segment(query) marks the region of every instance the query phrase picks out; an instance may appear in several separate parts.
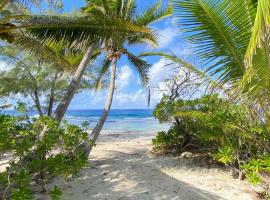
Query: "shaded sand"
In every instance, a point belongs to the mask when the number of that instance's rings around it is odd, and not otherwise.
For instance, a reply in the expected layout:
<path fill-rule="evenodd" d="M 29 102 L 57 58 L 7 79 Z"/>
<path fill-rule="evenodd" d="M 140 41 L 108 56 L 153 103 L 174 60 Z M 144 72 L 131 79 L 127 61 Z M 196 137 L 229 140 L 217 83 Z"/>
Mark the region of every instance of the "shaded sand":
<path fill-rule="evenodd" d="M 63 190 L 63 194 L 62 199 L 67 200 L 149 200 L 243 200 L 251 200 L 252 196 L 244 182 L 232 178 L 230 173 L 217 168 L 210 168 L 195 166 L 189 159 L 164 156 L 154 157 L 149 151 L 151 148 L 151 136 L 133 137 L 131 139 L 130 134 L 108 134 L 102 136 L 92 153 L 90 167 L 83 170 L 79 178 L 66 182 L 60 179 L 54 180 L 54 184 L 59 184 Z"/>

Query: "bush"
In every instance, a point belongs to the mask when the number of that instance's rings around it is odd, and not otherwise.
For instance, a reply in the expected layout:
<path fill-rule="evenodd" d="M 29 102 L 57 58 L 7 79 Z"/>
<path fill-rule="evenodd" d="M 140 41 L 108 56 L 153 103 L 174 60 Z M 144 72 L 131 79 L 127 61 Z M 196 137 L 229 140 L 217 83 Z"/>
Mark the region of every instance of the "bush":
<path fill-rule="evenodd" d="M 209 147 L 214 158 L 239 172 L 239 175 L 245 173 L 249 180 L 254 183 L 263 183 L 262 175 L 270 176 L 269 166 L 270 140 L 269 128 L 264 122 L 252 115 L 252 113 L 246 106 L 239 103 L 233 103 L 226 99 L 222 99 L 217 94 L 213 95 L 208 95 L 192 100 L 171 100 L 168 96 L 164 96 L 161 101 L 156 107 L 154 111 L 154 115 L 161 123 L 168 122 L 172 124 L 171 129 L 167 132 L 159 132 L 153 140 L 154 150 L 164 150 L 173 149 L 181 152 L 185 150 L 186 146 L 192 143 L 199 145 L 204 148 Z M 190 138 L 183 145 L 184 138 L 188 138 L 187 134 Z"/>
<path fill-rule="evenodd" d="M 86 141 L 89 145 L 93 145 L 90 139 L 89 141 L 87 132 L 77 126 L 67 124 L 67 123 L 60 124 L 56 121 L 48 117 L 42 117 L 35 119 L 31 122 L 27 120 L 28 118 L 15 117 L 4 115 L 0 115 L 0 156 L 7 152 L 12 152 L 12 157 L 8 162 L 9 166 L 4 172 L 0 173 L 0 193 L 1 199 L 32 199 L 35 188 L 37 186 L 44 185 L 43 189 L 46 188 L 44 184 L 53 176 L 60 175 L 66 178 L 70 176 L 78 175 L 80 169 L 87 165 L 88 161 L 82 150 L 80 148 L 80 144 Z M 51 198 L 52 199 L 59 199 L 59 195 L 62 193 L 56 186 L 52 191 L 46 191 Z"/>
<path fill-rule="evenodd" d="M 156 151 L 163 150 L 168 151 L 171 149 L 177 149 L 177 147 L 181 145 L 181 136 L 178 134 L 177 133 L 174 127 L 173 127 L 169 129 L 168 132 L 163 131 L 159 132 L 158 133 L 156 137 L 152 140 L 152 142 L 154 146 L 154 150 Z"/>

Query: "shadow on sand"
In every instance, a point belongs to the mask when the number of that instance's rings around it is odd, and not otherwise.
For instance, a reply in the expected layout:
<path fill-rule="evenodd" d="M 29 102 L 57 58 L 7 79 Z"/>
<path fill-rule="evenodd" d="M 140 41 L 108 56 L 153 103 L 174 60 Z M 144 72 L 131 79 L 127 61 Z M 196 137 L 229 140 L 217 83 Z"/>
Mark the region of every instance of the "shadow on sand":
<path fill-rule="evenodd" d="M 84 170 L 79 178 L 64 185 L 64 192 L 63 199 L 98 200 L 179 200 L 222 200 L 223 198 L 215 195 L 203 190 L 194 187 L 165 174 L 155 165 L 158 159 L 154 157 L 152 158 L 140 153 L 131 155 L 123 153 L 124 152 L 111 151 L 109 156 L 105 158 L 96 160 L 91 159 L 91 167 Z"/>

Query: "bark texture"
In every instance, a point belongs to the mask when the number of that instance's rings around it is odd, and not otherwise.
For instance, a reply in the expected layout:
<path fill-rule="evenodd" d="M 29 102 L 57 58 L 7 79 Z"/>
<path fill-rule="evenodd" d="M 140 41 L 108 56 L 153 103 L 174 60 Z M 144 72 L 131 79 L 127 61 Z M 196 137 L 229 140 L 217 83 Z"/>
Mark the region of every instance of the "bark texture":
<path fill-rule="evenodd" d="M 60 121 L 63 119 L 64 115 L 68 108 L 79 86 L 83 75 L 87 67 L 95 49 L 95 45 L 91 45 L 87 50 L 76 71 L 72 78 L 72 80 L 69 86 L 68 87 L 66 92 L 63 98 L 56 109 L 54 114 L 54 118 L 59 121 Z"/>
<path fill-rule="evenodd" d="M 56 72 L 53 80 L 52 81 L 50 92 L 50 94 L 48 104 L 47 111 L 47 115 L 51 117 L 53 111 L 53 107 L 55 98 L 55 94 L 54 92 L 56 84 L 56 83 L 58 76 L 58 72 Z"/>
<path fill-rule="evenodd" d="M 115 59 L 112 63 L 111 72 L 110 83 L 109 87 L 108 94 L 104 108 L 103 112 L 98 122 L 95 127 L 92 131 L 91 136 L 91 138 L 93 141 L 95 143 L 102 129 L 105 122 L 110 111 L 111 105 L 112 104 L 115 87 L 116 71 L 116 67 L 117 59 Z M 85 152 L 88 157 L 93 147 L 92 145 L 90 148 L 83 145 L 84 152 Z"/>

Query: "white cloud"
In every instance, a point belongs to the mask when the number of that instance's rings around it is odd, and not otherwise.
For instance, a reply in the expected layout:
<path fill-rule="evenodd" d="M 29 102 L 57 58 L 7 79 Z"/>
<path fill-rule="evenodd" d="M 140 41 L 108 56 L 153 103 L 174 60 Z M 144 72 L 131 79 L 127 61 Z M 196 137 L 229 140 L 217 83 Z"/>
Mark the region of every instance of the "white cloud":
<path fill-rule="evenodd" d="M 134 76 L 132 71 L 130 67 L 128 65 L 124 65 L 124 66 L 119 69 L 121 70 L 117 73 L 116 86 L 117 90 L 118 90 L 122 91 L 126 89 L 129 84 L 134 80 Z"/>
<path fill-rule="evenodd" d="M 8 64 L 4 61 L 0 61 L 0 71 L 4 71 L 9 69 Z"/>
<path fill-rule="evenodd" d="M 191 45 L 188 44 L 184 42 L 183 42 L 178 45 L 176 45 L 170 48 L 171 51 L 176 55 L 182 58 L 183 59 L 187 59 L 192 56 L 194 55 L 193 49 L 192 49 Z"/>
<path fill-rule="evenodd" d="M 159 48 L 163 48 L 167 47 L 172 43 L 176 36 L 178 36 L 180 33 L 177 29 L 171 26 L 169 26 L 164 29 L 160 30 L 158 36 L 159 45 L 158 46 Z"/>
<path fill-rule="evenodd" d="M 117 93 L 117 91 L 115 95 L 116 105 L 126 104 L 125 103 L 131 104 L 129 103 L 137 103 L 143 101 L 147 100 L 146 99 L 146 94 L 147 96 L 146 92 L 140 89 L 134 92 L 127 93 L 123 92 Z"/>
<path fill-rule="evenodd" d="M 150 78 L 151 86 L 158 86 L 159 83 L 164 81 L 165 79 L 170 78 L 173 74 L 177 73 L 178 70 L 173 68 L 176 66 L 172 65 L 171 66 L 171 61 L 167 60 L 163 58 L 158 61 L 158 62 L 153 65 L 152 66 L 150 70 Z"/>
<path fill-rule="evenodd" d="M 193 54 L 193 52 L 191 48 L 186 48 L 180 51 L 180 56 L 189 56 Z"/>
<path fill-rule="evenodd" d="M 122 91 L 116 90 L 114 94 L 112 108 L 116 109 L 123 108 L 147 108 L 147 91 L 143 89 L 139 89 L 139 90 L 132 92 Z M 78 109 L 82 108 L 87 109 L 93 108 L 91 109 L 102 109 L 105 103 L 107 96 L 107 89 L 106 89 L 96 92 L 87 92 L 85 91 L 75 96 L 75 97 L 71 106 L 70 105 L 70 109 Z"/>
<path fill-rule="evenodd" d="M 132 70 L 129 66 L 125 65 L 119 69 L 116 82 L 116 90 L 114 94 L 113 103 L 112 108 L 147 108 L 147 103 L 148 91 L 141 87 L 137 87 L 141 84 L 138 84 L 138 77 L 134 75 Z M 162 58 L 155 63 L 151 68 L 149 73 L 150 77 L 151 89 L 151 103 L 150 107 L 153 108 L 160 100 L 164 93 L 168 92 L 168 84 L 166 83 L 166 79 L 169 79 L 178 74 L 179 74 L 179 69 L 174 65 L 169 65 L 171 61 Z M 105 102 L 107 97 L 107 89 L 104 89 L 97 92 L 93 91 L 92 92 L 86 91 L 79 95 L 75 97 L 74 103 L 76 103 L 76 107 L 93 108 L 98 109 L 103 108 Z M 136 84 L 135 90 L 131 90 L 130 86 L 132 83 Z M 74 110 L 75 104 L 72 107 Z"/>

